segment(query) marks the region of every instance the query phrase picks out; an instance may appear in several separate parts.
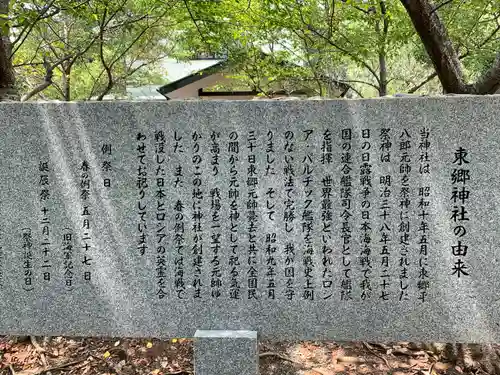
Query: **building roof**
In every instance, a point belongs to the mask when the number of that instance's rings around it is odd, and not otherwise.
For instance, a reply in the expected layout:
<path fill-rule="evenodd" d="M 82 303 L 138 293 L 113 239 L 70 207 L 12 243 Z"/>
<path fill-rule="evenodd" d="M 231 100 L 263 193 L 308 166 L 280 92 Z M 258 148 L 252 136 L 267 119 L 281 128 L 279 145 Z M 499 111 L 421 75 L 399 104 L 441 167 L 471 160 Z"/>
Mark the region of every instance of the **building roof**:
<path fill-rule="evenodd" d="M 224 59 L 202 59 L 198 60 L 192 60 L 185 62 L 170 62 L 170 66 L 162 64 L 171 77 L 174 73 L 178 78 L 167 84 L 160 87 L 157 92 L 169 100 L 168 94 L 216 73 L 219 73 L 228 68 L 228 61 Z M 226 96 L 237 95 L 242 96 L 249 95 L 256 96 L 258 92 L 249 91 L 235 92 L 228 91 L 224 92 L 210 92 L 199 89 L 199 96 Z M 349 90 L 350 86 L 342 82 L 322 74 L 319 78 L 323 81 L 335 84 L 338 88 L 340 92 L 340 97 L 344 97 Z M 291 62 L 281 60 L 280 65 L 290 67 L 298 67 L 301 65 Z M 297 90 L 294 94 L 301 95 L 307 95 L 303 90 Z M 262 52 L 263 57 L 268 55 L 264 52 Z"/>
<path fill-rule="evenodd" d="M 199 65 L 204 66 L 204 67 L 196 70 L 190 74 L 160 87 L 157 91 L 164 96 L 169 93 L 199 80 L 222 70 L 226 65 L 226 60 L 215 60 L 199 60 L 204 63 Z M 196 60 L 192 60 L 188 63 L 196 62 Z"/>

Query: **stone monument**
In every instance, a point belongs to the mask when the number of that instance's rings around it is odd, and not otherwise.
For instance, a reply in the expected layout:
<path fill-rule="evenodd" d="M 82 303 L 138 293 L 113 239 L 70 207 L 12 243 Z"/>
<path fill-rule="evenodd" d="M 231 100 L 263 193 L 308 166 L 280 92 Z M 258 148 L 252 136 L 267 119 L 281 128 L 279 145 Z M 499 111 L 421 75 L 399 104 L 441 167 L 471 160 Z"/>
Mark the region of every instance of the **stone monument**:
<path fill-rule="evenodd" d="M 255 331 L 267 339 L 420 340 L 481 342 L 500 341 L 499 253 L 500 187 L 496 169 L 500 162 L 500 96 L 321 101 L 45 103 L 0 103 L 0 334 L 192 337 L 198 329 L 204 339 L 209 331 L 246 331 L 235 336 L 250 339 Z"/>

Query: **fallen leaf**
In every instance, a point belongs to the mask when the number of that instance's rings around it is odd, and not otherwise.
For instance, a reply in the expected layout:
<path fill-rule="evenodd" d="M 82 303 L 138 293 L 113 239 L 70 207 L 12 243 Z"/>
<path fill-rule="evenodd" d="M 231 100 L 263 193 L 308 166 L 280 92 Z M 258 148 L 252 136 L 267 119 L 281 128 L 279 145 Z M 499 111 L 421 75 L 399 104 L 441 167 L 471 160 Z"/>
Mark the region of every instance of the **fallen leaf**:
<path fill-rule="evenodd" d="M 305 359 L 308 359 L 313 357 L 314 355 L 313 351 L 306 345 L 300 345 L 298 349 L 298 352 L 301 357 Z"/>
<path fill-rule="evenodd" d="M 333 363 L 337 363 L 338 362 L 338 358 L 341 357 L 345 356 L 345 350 L 341 347 L 337 348 L 339 349 L 333 350 L 332 349 L 331 355 Z"/>
<path fill-rule="evenodd" d="M 322 367 L 317 367 L 319 368 L 315 368 L 311 369 L 315 372 L 316 372 L 316 375 L 320 374 L 323 375 L 334 375 L 337 373 L 331 369 L 326 368 Z"/>
<path fill-rule="evenodd" d="M 341 364 L 342 363 L 338 363 L 333 365 L 333 370 L 337 372 L 344 372 L 346 368 L 345 365 Z"/>
<path fill-rule="evenodd" d="M 18 372 L 14 373 L 17 375 L 34 375 L 41 374 L 43 370 L 42 368 L 35 368 L 33 369 L 25 370 Z"/>
<path fill-rule="evenodd" d="M 23 351 L 19 351 L 12 353 L 5 353 L 3 359 L 4 357 L 4 362 L 7 364 L 13 364 L 26 363 L 31 354 L 29 351 L 25 350 Z"/>
<path fill-rule="evenodd" d="M 452 367 L 451 363 L 436 362 L 434 366 L 434 370 L 435 369 L 439 371 L 445 371 L 451 368 Z"/>
<path fill-rule="evenodd" d="M 358 374 L 368 374 L 372 372 L 371 368 L 365 364 L 362 364 L 357 367 L 356 372 Z"/>

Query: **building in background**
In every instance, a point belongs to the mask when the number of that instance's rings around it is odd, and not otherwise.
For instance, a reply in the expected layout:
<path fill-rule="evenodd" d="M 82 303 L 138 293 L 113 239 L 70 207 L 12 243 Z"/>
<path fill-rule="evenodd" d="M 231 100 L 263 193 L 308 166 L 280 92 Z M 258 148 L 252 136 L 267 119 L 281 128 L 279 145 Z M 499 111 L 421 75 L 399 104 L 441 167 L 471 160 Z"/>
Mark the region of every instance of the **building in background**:
<path fill-rule="evenodd" d="M 166 72 L 165 80 L 167 84 L 161 85 L 146 85 L 138 87 L 126 87 L 128 97 L 133 100 L 186 99 L 201 99 L 206 100 L 215 99 L 248 100 L 263 97 L 284 97 L 288 96 L 301 97 L 316 96 L 315 91 L 305 85 L 301 87 L 296 87 L 292 90 L 284 90 L 277 82 L 266 94 L 255 87 L 251 87 L 243 83 L 241 79 L 236 78 L 240 73 L 224 59 L 207 58 L 184 61 L 178 61 L 171 59 L 167 59 L 161 62 L 161 70 Z M 340 83 L 332 85 L 329 97 L 344 97 L 350 88 Z"/>

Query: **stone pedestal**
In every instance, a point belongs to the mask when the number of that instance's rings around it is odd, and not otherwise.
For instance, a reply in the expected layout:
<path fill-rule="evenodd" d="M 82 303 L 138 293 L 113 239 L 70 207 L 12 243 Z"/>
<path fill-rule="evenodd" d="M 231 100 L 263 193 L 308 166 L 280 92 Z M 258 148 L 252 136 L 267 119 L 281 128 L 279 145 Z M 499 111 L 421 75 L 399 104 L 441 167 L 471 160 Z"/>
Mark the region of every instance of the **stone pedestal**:
<path fill-rule="evenodd" d="M 195 335 L 194 355 L 195 371 L 196 375 L 258 375 L 258 361 L 257 332 L 253 331 L 230 331 L 218 330 L 210 331 L 198 330 Z"/>

